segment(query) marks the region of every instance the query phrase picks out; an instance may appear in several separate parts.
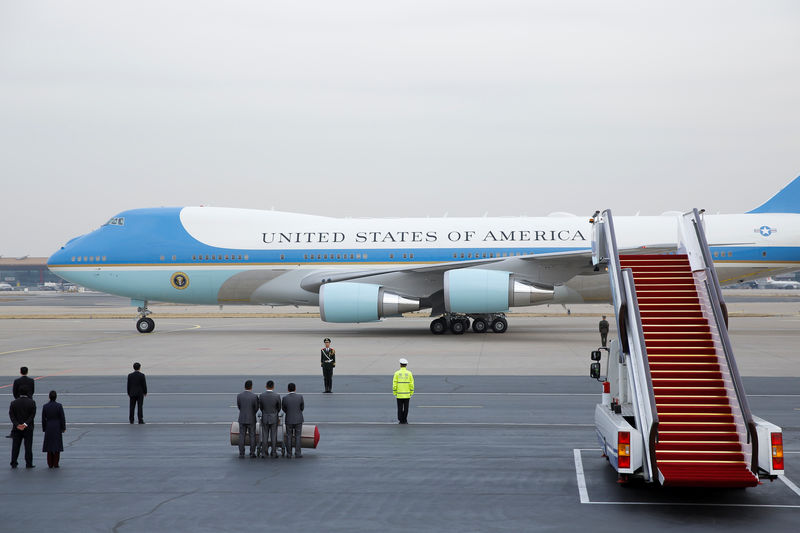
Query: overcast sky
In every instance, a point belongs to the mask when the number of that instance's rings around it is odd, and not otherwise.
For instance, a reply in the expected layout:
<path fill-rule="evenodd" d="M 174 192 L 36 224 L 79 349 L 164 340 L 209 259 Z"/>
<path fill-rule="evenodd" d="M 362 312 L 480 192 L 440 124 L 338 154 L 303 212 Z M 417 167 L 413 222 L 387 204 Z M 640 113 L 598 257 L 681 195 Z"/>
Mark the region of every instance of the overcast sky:
<path fill-rule="evenodd" d="M 610 207 L 618 214 L 652 214 L 695 207 L 738 213 L 758 205 L 800 173 L 800 3 L 793 1 L 462 1 L 134 1 L 0 2 L 0 256 L 49 255 L 70 238 L 92 230 L 123 209 L 168 205 L 210 205 L 298 211 L 336 216 L 544 215 L 558 210 L 584 215 Z"/>

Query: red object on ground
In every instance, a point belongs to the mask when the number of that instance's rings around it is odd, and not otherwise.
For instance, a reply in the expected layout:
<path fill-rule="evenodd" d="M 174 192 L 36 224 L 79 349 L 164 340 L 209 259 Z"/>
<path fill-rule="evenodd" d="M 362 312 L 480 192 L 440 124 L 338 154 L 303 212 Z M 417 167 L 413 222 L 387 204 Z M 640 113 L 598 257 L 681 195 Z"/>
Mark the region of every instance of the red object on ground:
<path fill-rule="evenodd" d="M 627 255 L 620 258 L 622 268 L 632 269 L 640 311 L 659 421 L 656 462 L 665 486 L 721 487 L 747 487 L 758 485 L 758 477 L 748 468 L 738 434 L 743 428 L 735 423 L 731 406 L 736 401 L 735 392 L 727 388 L 722 378 L 720 363 L 708 320 L 703 316 L 694 277 L 686 255 Z"/>

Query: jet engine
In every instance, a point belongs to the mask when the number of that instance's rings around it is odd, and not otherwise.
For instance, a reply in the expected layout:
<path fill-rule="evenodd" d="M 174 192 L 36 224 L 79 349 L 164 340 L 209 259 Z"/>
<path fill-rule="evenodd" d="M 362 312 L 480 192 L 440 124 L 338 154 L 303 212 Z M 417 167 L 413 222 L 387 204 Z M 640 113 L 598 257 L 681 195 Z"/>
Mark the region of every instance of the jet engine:
<path fill-rule="evenodd" d="M 552 301 L 556 289 L 552 286 L 517 279 L 511 272 L 480 269 L 457 269 L 444 272 L 444 297 L 446 311 L 453 313 L 494 313 L 505 312 L 511 307 L 534 305 Z"/>
<path fill-rule="evenodd" d="M 335 282 L 324 284 L 320 287 L 319 302 L 321 319 L 326 322 L 345 323 L 373 322 L 389 316 L 398 316 L 406 312 L 420 310 L 420 303 L 418 299 L 405 297 L 390 291 L 379 285 L 348 282 Z"/>

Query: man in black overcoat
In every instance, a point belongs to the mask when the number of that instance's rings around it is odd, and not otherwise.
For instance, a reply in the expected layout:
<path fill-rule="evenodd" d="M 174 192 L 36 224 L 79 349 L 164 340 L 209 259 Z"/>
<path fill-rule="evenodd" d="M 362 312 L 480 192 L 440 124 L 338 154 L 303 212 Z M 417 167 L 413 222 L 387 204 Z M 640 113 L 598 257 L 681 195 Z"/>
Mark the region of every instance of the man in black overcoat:
<path fill-rule="evenodd" d="M 9 410 L 9 415 L 13 425 L 12 436 L 12 444 L 11 467 L 16 469 L 18 465 L 17 459 L 19 455 L 21 445 L 24 440 L 26 468 L 33 468 L 33 453 L 32 449 L 33 439 L 34 420 L 36 413 L 36 405 L 31 397 L 32 393 L 28 388 L 24 387 L 20 390 L 20 397 L 11 402 Z"/>
<path fill-rule="evenodd" d="M 134 371 L 127 375 L 127 393 L 130 399 L 129 410 L 129 423 L 134 424 L 134 410 L 138 405 L 138 424 L 144 424 L 143 413 L 143 401 L 147 393 L 147 388 L 146 377 L 140 370 L 141 366 L 139 362 L 134 362 L 133 367 Z"/>

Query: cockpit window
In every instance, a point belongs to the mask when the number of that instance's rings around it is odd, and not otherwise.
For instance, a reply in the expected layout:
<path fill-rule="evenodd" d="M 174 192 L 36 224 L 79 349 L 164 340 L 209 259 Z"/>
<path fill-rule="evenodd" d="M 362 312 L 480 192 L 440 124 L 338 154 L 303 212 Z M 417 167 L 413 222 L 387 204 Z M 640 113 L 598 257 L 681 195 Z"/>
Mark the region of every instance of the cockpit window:
<path fill-rule="evenodd" d="M 125 218 L 123 217 L 113 217 L 105 224 L 103 225 L 108 226 L 124 226 L 125 224 Z"/>

